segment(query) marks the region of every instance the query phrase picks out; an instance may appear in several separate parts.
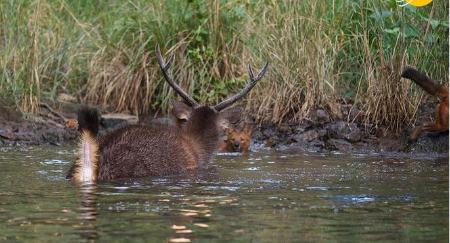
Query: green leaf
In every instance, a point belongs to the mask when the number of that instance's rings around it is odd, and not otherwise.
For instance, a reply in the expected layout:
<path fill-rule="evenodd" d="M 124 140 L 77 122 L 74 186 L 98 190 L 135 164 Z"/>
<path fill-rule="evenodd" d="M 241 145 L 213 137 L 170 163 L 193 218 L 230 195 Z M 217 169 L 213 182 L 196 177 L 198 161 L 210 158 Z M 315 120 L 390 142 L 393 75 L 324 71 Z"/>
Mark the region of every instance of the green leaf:
<path fill-rule="evenodd" d="M 425 40 L 427 44 L 432 44 L 436 42 L 437 38 L 434 34 L 430 33 L 429 33 L 425 36 Z"/>
<path fill-rule="evenodd" d="M 391 34 L 399 34 L 400 32 L 400 28 L 398 27 L 393 27 L 395 28 L 391 28 L 383 29 L 384 32 Z"/>
<path fill-rule="evenodd" d="M 351 98 L 355 97 L 356 93 L 354 91 L 350 90 L 349 90 L 345 92 L 344 97 L 347 98 Z"/>
<path fill-rule="evenodd" d="M 431 21 L 430 19 L 430 24 L 432 28 L 433 29 L 434 29 L 440 25 L 440 21 L 438 20 L 436 20 L 432 19 Z"/>
<path fill-rule="evenodd" d="M 417 13 L 417 8 L 409 4 L 408 3 L 405 7 L 404 5 L 404 8 L 414 13 Z"/>
<path fill-rule="evenodd" d="M 384 19 L 392 16 L 392 12 L 388 10 L 382 10 L 380 11 L 376 11 L 369 16 L 371 18 L 377 20 L 375 21 L 380 21 Z"/>
<path fill-rule="evenodd" d="M 410 25 L 407 25 L 404 29 L 403 34 L 406 38 L 413 37 L 419 37 L 420 35 L 419 29 L 418 31 L 415 27 L 414 27 Z"/>

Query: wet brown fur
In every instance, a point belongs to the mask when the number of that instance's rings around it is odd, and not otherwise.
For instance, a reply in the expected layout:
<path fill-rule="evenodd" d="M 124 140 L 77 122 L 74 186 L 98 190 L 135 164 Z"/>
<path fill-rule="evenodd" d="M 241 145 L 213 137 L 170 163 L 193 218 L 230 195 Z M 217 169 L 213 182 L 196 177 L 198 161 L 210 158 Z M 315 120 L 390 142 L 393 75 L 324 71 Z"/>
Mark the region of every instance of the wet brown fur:
<path fill-rule="evenodd" d="M 189 120 L 181 127 L 173 126 L 160 126 L 154 127 L 142 125 L 134 125 L 120 128 L 104 136 L 98 138 L 98 145 L 100 150 L 100 154 L 98 164 L 98 181 L 103 181 L 121 178 L 134 178 L 150 176 L 157 176 L 184 173 L 189 170 L 198 168 L 208 161 L 209 161 L 217 145 L 218 135 L 217 121 L 219 116 L 217 112 L 208 107 L 204 106 L 197 108 L 191 108 Z M 70 170 L 68 175 L 69 179 L 73 177 L 74 170 Z"/>
<path fill-rule="evenodd" d="M 84 130 L 81 132 L 79 146 L 78 157 L 73 167 L 72 172 L 73 173 L 72 177 L 74 182 L 81 183 L 95 183 L 97 179 L 98 165 L 99 148 L 96 139 L 95 135 L 91 132 L 87 130 Z M 89 175 L 85 175 L 85 170 L 87 169 L 91 170 Z M 89 166 L 84 165 L 85 161 L 89 161 Z"/>
<path fill-rule="evenodd" d="M 69 171 L 67 177 L 78 183 L 95 183 L 97 180 L 99 155 L 100 153 L 97 138 L 99 122 L 99 117 L 98 113 L 95 109 L 91 109 L 84 107 L 79 110 L 78 114 L 77 125 L 80 132 L 80 139 L 77 159 Z"/>
<path fill-rule="evenodd" d="M 439 98 L 440 102 L 436 108 L 436 113 L 435 122 L 431 123 L 427 123 L 417 127 L 414 129 L 409 138 L 410 141 L 414 141 L 424 132 L 448 132 L 449 124 L 449 117 L 448 108 L 449 104 L 448 95 L 448 87 L 441 85 L 437 82 L 431 79 L 424 74 L 413 68 L 407 67 L 403 72 L 401 76 L 405 78 L 411 79 L 413 81 L 428 93 Z"/>
<path fill-rule="evenodd" d="M 222 138 L 219 142 L 218 150 L 221 152 L 248 152 L 251 144 L 252 129 L 252 125 L 250 123 L 246 123 L 242 126 L 235 127 L 233 126 L 223 128 L 223 132 L 224 134 Z"/>

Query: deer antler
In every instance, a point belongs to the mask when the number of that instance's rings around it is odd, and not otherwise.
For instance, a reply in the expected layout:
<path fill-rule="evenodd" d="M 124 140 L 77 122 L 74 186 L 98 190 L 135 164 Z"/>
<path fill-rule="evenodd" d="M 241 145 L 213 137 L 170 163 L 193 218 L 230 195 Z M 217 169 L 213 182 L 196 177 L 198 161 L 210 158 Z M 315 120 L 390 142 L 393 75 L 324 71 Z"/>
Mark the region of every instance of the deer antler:
<path fill-rule="evenodd" d="M 161 55 L 160 49 L 159 45 L 156 45 L 156 54 L 159 65 L 163 73 L 164 78 L 175 91 L 177 93 L 191 106 L 196 107 L 200 105 L 191 97 L 184 91 L 181 88 L 170 76 L 167 71 L 170 67 L 175 57 L 172 53 L 171 57 L 170 57 L 168 62 L 165 62 L 165 61 Z"/>
<path fill-rule="evenodd" d="M 248 71 L 250 79 L 250 80 L 247 84 L 240 92 L 233 96 L 226 99 L 215 106 L 214 107 L 215 111 L 220 111 L 228 107 L 234 103 L 248 93 L 264 75 L 266 73 L 268 66 L 268 61 L 265 65 L 257 75 L 255 78 L 255 76 L 252 68 L 250 64 L 248 66 Z"/>

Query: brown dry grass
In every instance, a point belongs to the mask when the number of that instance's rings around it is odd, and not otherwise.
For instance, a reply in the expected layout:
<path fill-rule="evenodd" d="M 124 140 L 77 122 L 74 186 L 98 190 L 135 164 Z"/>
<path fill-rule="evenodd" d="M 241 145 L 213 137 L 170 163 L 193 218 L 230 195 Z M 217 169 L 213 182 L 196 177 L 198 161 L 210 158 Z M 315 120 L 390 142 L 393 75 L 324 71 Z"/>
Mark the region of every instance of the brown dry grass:
<path fill-rule="evenodd" d="M 174 52 L 176 59 L 172 71 L 174 77 L 180 81 L 182 87 L 202 103 L 213 104 L 242 88 L 247 78 L 246 65 L 251 64 L 256 68 L 261 68 L 265 61 L 270 61 L 269 73 L 241 104 L 260 122 L 297 122 L 308 117 L 311 110 L 345 100 L 354 103 L 363 112 L 363 121 L 368 127 L 387 126 L 394 131 L 414 122 L 423 92 L 398 76 L 405 64 L 416 66 L 430 74 L 433 78 L 448 81 L 448 1 L 434 1 L 432 6 L 416 12 L 399 8 L 387 1 L 333 1 L 329 2 L 284 0 L 280 1 L 233 1 L 223 2 L 218 0 L 200 1 L 137 1 L 119 2 L 62 1 L 36 0 L 36 1 L 0 2 L 0 19 L 7 27 L 0 29 L 0 42 L 4 48 L 0 53 L 0 88 L 24 112 L 36 112 L 41 98 L 55 99 L 59 93 L 74 94 L 80 102 L 96 105 L 109 110 L 139 114 L 157 110 L 166 110 L 175 94 L 162 79 L 154 56 L 154 45 L 159 42 L 166 57 Z M 387 10 L 391 15 L 376 17 Z M 413 36 L 407 36 L 412 30 Z"/>

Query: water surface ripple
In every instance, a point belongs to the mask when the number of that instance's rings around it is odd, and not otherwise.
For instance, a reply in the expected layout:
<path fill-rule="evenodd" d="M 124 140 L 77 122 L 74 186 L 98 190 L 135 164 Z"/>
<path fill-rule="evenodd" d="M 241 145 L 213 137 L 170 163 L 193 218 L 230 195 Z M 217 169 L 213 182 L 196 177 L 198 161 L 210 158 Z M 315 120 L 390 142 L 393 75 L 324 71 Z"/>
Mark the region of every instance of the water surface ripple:
<path fill-rule="evenodd" d="M 74 147 L 27 147 L 23 148 L 1 148 L 0 156 L 0 241 L 66 242 L 95 240 L 105 242 L 129 241 L 164 242 L 290 242 L 342 241 L 347 242 L 376 241 L 419 241 L 448 242 L 448 158 L 409 158 L 402 156 L 387 156 L 298 153 L 271 153 L 266 151 L 243 156 L 220 154 L 206 169 L 187 175 L 115 181 L 94 186 L 75 186 L 64 178 L 74 156 Z"/>

